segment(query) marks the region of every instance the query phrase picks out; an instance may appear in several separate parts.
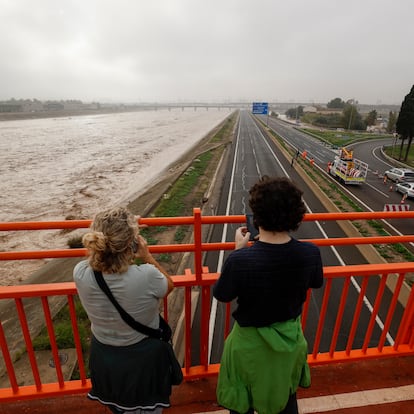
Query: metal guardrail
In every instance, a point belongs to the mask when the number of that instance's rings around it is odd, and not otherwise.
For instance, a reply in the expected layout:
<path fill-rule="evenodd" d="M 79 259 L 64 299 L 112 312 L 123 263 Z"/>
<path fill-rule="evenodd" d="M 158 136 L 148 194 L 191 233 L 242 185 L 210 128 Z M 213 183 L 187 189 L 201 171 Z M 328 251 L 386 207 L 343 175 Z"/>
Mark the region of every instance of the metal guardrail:
<path fill-rule="evenodd" d="M 310 364 L 328 364 L 334 362 L 384 357 L 395 357 L 414 354 L 414 289 L 409 288 L 404 282 L 406 274 L 414 271 L 414 262 L 404 263 L 372 264 L 324 267 L 325 284 L 322 301 L 319 305 L 320 313 L 314 332 L 313 346 L 308 358 Z M 15 370 L 16 351 L 8 341 L 8 334 L 4 326 L 6 322 L 2 318 L 0 326 L 0 344 L 6 374 L 11 387 L 0 389 L 0 402 L 21 399 L 46 398 L 63 394 L 83 393 L 89 390 L 90 382 L 86 372 L 74 301 L 77 292 L 73 282 L 11 286 L 0 287 L 0 301 L 9 300 L 14 308 L 29 359 L 34 385 L 20 385 Z M 174 252 L 191 252 L 194 257 L 194 270 L 186 269 L 183 275 L 173 275 L 175 287 L 184 289 L 184 312 L 183 337 L 185 349 L 183 372 L 186 380 L 217 375 L 220 364 L 211 364 L 208 359 L 208 348 L 211 287 L 220 275 L 203 266 L 201 257 L 205 251 L 232 250 L 235 243 L 202 243 L 202 226 L 229 223 L 243 223 L 246 216 L 202 216 L 200 209 L 194 209 L 194 215 L 190 217 L 160 218 L 141 218 L 139 223 L 151 226 L 166 225 L 170 226 L 189 225 L 193 226 L 194 241 L 189 244 L 150 246 L 151 253 Z M 55 297 L 65 297 L 69 310 L 78 364 L 79 380 L 64 380 L 54 324 L 49 303 Z M 56 381 L 47 383 L 42 382 L 33 347 L 33 340 L 24 303 L 30 298 L 39 301 L 49 336 L 52 355 L 56 372 Z M 414 212 L 375 212 L 371 213 L 323 213 L 307 214 L 304 220 L 363 220 L 389 218 L 414 218 Z M 87 228 L 91 220 L 80 221 L 16 223 L 0 223 L 0 231 L 14 231 L 71 228 Z M 24 260 L 48 257 L 81 257 L 85 255 L 85 249 L 55 250 L 19 252 L 0 252 L 0 260 Z M 317 239 L 311 240 L 319 245 L 394 243 L 414 241 L 414 235 L 398 236 Z M 194 288 L 200 289 L 200 364 L 192 366 L 192 292 Z M 354 343 L 367 293 L 368 285 L 372 279 L 376 281 L 375 292 L 370 292 L 373 304 L 361 347 L 354 348 Z M 335 322 L 332 330 L 326 330 L 328 304 L 333 301 L 332 286 L 340 280 L 343 285 L 334 316 Z M 349 324 L 345 349 L 337 348 L 338 340 L 346 309 L 353 317 Z M 386 301 L 387 310 L 379 339 L 374 339 L 373 333 L 380 310 Z M 309 290 L 302 316 L 303 330 L 307 328 L 309 321 L 309 309 L 313 294 Z M 355 300 L 349 300 L 350 287 L 356 277 L 360 280 L 360 288 Z M 230 329 L 231 314 L 229 303 L 226 310 L 223 338 L 227 336 Z M 407 291 L 403 312 L 396 312 L 403 289 Z M 391 324 L 399 327 L 391 344 L 387 339 Z M 321 351 L 321 338 L 328 335 L 329 349 Z M 164 301 L 164 313 L 168 320 L 169 303 L 167 297 Z M 392 286 L 390 299 L 385 297 L 386 286 Z"/>

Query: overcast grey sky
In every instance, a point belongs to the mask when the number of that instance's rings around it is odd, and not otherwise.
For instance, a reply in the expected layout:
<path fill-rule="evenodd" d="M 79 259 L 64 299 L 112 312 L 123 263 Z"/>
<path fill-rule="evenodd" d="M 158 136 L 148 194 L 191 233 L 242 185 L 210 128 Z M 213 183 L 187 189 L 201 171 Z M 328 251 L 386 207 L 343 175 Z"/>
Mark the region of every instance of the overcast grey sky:
<path fill-rule="evenodd" d="M 353 98 L 363 103 L 400 104 L 414 83 L 414 0 L 404 0 L 146 0 L 0 0 L 0 100 L 13 98 L 64 99 L 134 102 L 153 101 L 221 101 L 230 100 L 325 102 L 337 97 L 345 100 Z"/>

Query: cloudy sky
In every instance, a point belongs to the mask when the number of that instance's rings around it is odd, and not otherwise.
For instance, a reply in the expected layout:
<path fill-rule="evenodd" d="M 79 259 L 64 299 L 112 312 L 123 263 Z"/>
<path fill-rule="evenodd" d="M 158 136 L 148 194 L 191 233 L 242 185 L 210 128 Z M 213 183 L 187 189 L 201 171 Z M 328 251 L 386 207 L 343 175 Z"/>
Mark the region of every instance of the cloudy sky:
<path fill-rule="evenodd" d="M 343 99 L 356 99 L 361 103 L 400 104 L 414 83 L 414 1 L 408 0 L 98 0 L 0 0 L 0 101 L 12 98 L 63 99 L 80 99 L 84 101 L 117 102 L 170 101 L 224 101 L 228 100 L 326 102 L 336 97 Z"/>

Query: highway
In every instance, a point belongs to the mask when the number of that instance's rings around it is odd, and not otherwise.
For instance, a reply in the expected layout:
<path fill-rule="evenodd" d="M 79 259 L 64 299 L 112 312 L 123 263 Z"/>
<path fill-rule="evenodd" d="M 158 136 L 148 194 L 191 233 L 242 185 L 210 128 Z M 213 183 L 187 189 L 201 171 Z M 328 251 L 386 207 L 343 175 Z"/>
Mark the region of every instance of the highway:
<path fill-rule="evenodd" d="M 257 123 L 248 111 L 241 111 L 237 135 L 232 144 L 232 154 L 222 186 L 222 195 L 215 211 L 216 215 L 235 215 L 248 213 L 248 190 L 262 175 L 287 176 L 297 183 L 304 192 L 303 197 L 309 212 L 323 212 L 327 210 L 297 172 L 290 164 L 290 160 L 283 155 L 273 141 L 265 137 Z M 283 135 L 293 143 L 305 145 L 319 163 L 323 164 L 332 159 L 333 151 L 306 135 L 306 140 L 302 133 L 277 121 L 278 133 L 283 130 Z M 339 247 L 322 247 L 321 252 L 324 266 L 367 263 L 359 250 L 353 246 L 341 246 Z M 224 306 L 213 299 L 210 328 L 211 340 L 211 362 L 218 362 L 222 351 L 224 320 Z M 305 222 L 293 236 L 299 239 L 306 239 L 336 237 L 346 237 L 337 223 L 329 221 L 325 223 Z M 321 352 L 328 351 L 330 344 L 327 338 L 334 327 L 338 304 L 343 287 L 343 281 L 337 280 L 333 285 L 326 323 L 326 337 L 322 337 Z M 314 291 L 309 311 L 308 321 L 305 333 L 311 350 L 318 321 L 324 288 Z M 372 308 L 372 303 L 367 292 L 362 319 L 354 344 L 359 347 L 362 343 Z M 211 235 L 210 241 L 233 241 L 236 225 L 216 226 Z M 205 263 L 211 271 L 220 271 L 226 252 L 206 254 Z M 338 341 L 337 349 L 345 349 L 349 330 L 349 323 L 353 315 L 345 315 Z M 355 303 L 359 290 L 358 280 L 353 280 L 353 286 L 348 295 L 348 301 Z M 382 321 L 380 313 L 373 335 L 373 340 L 379 338 Z M 376 290 L 377 280 L 370 283 L 368 291 Z M 391 327 L 388 337 L 390 344 L 395 333 Z M 196 328 L 193 337 L 195 341 L 199 333 Z"/>
<path fill-rule="evenodd" d="M 326 177 L 326 179 L 335 182 L 339 187 L 359 204 L 364 211 L 383 211 L 386 204 L 401 204 L 402 194 L 395 192 L 395 184 L 389 181 L 384 185 L 383 176 L 384 171 L 397 165 L 392 164 L 390 160 L 386 158 L 380 149 L 384 146 L 389 146 L 394 144 L 394 139 L 387 138 L 375 140 L 371 140 L 355 143 L 351 145 L 355 157 L 367 163 L 369 167 L 367 178 L 365 183 L 360 185 L 343 185 L 326 173 L 326 168 L 329 161 L 332 162 L 336 154 L 335 150 L 330 147 L 325 145 L 319 140 L 307 134 L 300 131 L 293 125 L 271 118 L 267 119 L 262 116 L 262 122 L 266 122 L 270 128 L 274 130 L 287 144 L 302 151 L 306 150 L 309 157 L 313 157 L 316 165 Z M 409 234 L 414 234 L 414 222 L 409 222 L 406 220 L 383 220 L 383 222 L 389 232 L 396 235 Z M 410 209 L 414 208 L 413 200 L 407 199 L 405 203 Z M 399 141 L 396 145 L 396 152 L 398 149 Z"/>

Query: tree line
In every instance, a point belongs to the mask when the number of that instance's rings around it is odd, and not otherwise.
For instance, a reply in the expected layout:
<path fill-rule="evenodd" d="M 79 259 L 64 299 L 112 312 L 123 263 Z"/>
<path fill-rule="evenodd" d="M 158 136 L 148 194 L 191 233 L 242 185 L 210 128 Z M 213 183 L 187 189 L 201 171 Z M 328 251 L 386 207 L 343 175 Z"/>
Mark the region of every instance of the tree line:
<path fill-rule="evenodd" d="M 358 109 L 358 102 L 354 100 L 343 101 L 340 97 L 331 100 L 323 111 L 318 111 L 315 113 L 304 113 L 304 107 L 300 106 L 288 109 L 285 113 L 289 118 L 301 120 L 306 123 L 325 128 L 338 128 L 350 130 L 365 131 L 368 126 L 375 125 L 378 118 L 378 114 L 376 110 L 371 111 L 363 118 Z M 392 134 L 395 130 L 397 116 L 396 112 L 389 111 L 386 131 Z"/>
<path fill-rule="evenodd" d="M 340 128 L 349 130 L 366 131 L 368 126 L 375 125 L 378 118 L 378 114 L 376 110 L 371 110 L 364 118 L 360 113 L 357 106 L 358 102 L 352 99 L 345 101 L 337 97 L 328 102 L 325 111 L 314 113 L 304 113 L 304 106 L 299 106 L 288 109 L 285 113 L 287 117 L 325 128 Z M 396 133 L 401 141 L 399 159 L 407 161 L 414 134 L 414 84 L 410 91 L 405 97 L 403 101 L 399 112 L 389 111 L 386 129 L 387 133 Z M 405 142 L 407 142 L 404 156 L 403 153 Z"/>

